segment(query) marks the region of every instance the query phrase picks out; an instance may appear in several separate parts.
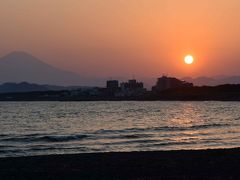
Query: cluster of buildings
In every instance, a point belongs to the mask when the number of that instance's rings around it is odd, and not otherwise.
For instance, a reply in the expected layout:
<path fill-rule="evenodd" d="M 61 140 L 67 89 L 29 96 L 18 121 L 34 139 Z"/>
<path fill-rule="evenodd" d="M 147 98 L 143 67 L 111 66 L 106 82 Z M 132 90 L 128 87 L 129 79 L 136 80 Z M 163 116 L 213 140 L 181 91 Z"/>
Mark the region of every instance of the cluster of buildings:
<path fill-rule="evenodd" d="M 92 88 L 84 88 L 68 91 L 62 93 L 65 93 L 61 96 L 71 97 L 92 98 L 105 98 L 103 99 L 113 98 L 144 97 L 151 95 L 157 95 L 163 91 L 169 89 L 185 87 L 193 87 L 193 84 L 185 81 L 180 80 L 173 77 L 163 76 L 159 78 L 158 78 L 156 83 L 149 92 L 144 86 L 143 82 L 139 82 L 135 79 L 128 80 L 127 82 L 121 82 L 121 83 L 117 80 L 108 80 L 106 83 L 106 87 L 102 88 L 98 87 Z"/>
<path fill-rule="evenodd" d="M 105 98 L 103 99 L 113 98 L 144 97 L 151 95 L 157 95 L 163 91 L 169 89 L 187 87 L 193 87 L 193 84 L 185 81 L 180 80 L 176 78 L 165 76 L 161 76 L 163 77 L 158 78 L 156 83 L 149 92 L 144 86 L 144 82 L 139 82 L 135 79 L 128 80 L 127 82 L 121 82 L 121 83 L 117 80 L 108 80 L 106 83 L 106 87 L 102 88 L 98 87 L 92 88 L 84 88 L 65 92 L 64 96 L 78 97 L 87 98 Z"/>
<path fill-rule="evenodd" d="M 150 92 L 145 88 L 143 83 L 138 81 L 134 79 L 130 80 L 127 82 L 123 82 L 119 84 L 119 81 L 117 80 L 111 80 L 107 81 L 106 86 L 105 92 L 107 96 L 122 97 L 142 96 L 144 96 L 143 95 L 151 93 L 155 94 L 168 89 L 178 88 L 187 87 L 193 87 L 193 84 L 185 81 L 183 81 L 173 77 L 163 76 L 159 78 L 158 79 L 156 85 L 152 87 L 152 89 Z"/>
<path fill-rule="evenodd" d="M 0 98 L 2 100 L 7 100 L 5 101 L 14 100 L 60 100 L 64 101 L 69 100 L 80 101 L 88 101 L 95 100 L 93 101 L 102 100 L 130 100 L 128 99 L 137 100 L 153 99 L 162 95 L 161 92 L 168 89 L 187 87 L 193 87 L 193 84 L 174 78 L 165 76 L 161 76 L 163 77 L 158 78 L 157 83 L 151 88 L 153 89 L 149 91 L 145 88 L 143 83 L 138 81 L 134 79 L 129 80 L 126 82 L 121 82 L 120 84 L 118 80 L 108 80 L 106 83 L 106 87 L 103 88 L 99 87 L 84 87 L 77 89 L 72 90 L 50 91 L 46 91 L 30 92 L 26 94 L 24 93 L 16 93 L 13 95 L 7 95 L 3 94 Z"/>
<path fill-rule="evenodd" d="M 143 95 L 148 91 L 144 88 L 144 84 L 141 82 L 137 82 L 137 80 L 133 79 L 127 82 L 123 82 L 119 84 L 119 81 L 117 80 L 111 80 L 107 81 L 106 87 L 106 91 L 109 95 L 117 97 L 122 97 L 139 96 Z"/>

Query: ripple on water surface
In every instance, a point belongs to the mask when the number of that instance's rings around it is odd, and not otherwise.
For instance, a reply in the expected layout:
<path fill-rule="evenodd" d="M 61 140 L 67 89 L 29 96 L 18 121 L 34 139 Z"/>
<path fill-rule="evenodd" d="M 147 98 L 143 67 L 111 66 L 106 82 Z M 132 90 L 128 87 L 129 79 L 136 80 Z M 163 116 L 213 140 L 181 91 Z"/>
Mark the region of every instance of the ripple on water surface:
<path fill-rule="evenodd" d="M 47 154 L 81 153 L 92 152 L 127 151 L 171 150 L 184 149 L 197 149 L 238 147 L 240 144 L 240 119 L 239 102 L 0 102 L 0 157 L 15 156 L 23 156 Z"/>

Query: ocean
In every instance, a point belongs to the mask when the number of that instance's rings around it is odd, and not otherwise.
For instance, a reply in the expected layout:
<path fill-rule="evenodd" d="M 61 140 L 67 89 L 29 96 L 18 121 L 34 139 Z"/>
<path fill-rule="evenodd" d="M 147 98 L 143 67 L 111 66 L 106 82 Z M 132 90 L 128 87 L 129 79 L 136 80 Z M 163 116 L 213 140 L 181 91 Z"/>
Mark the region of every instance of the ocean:
<path fill-rule="evenodd" d="M 154 102 L 136 102 L 133 101 L 129 102 L 0 102 L 0 157 L 34 156 L 39 155 L 108 152 L 154 151 L 165 150 L 200 149 L 231 148 L 240 146 L 240 102 L 217 102 L 213 101 L 203 102 L 158 101 Z"/>

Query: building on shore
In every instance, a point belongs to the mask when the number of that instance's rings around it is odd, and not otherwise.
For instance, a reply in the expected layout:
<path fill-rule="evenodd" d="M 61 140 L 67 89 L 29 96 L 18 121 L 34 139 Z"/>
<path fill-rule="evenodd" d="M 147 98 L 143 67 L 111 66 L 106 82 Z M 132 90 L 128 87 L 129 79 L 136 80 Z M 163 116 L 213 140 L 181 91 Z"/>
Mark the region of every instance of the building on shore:
<path fill-rule="evenodd" d="M 106 92 L 108 96 L 115 96 L 116 93 L 119 92 L 120 88 L 119 87 L 119 81 L 117 80 L 108 80 L 106 83 Z"/>
<path fill-rule="evenodd" d="M 117 80 L 108 80 L 106 84 L 108 90 L 109 89 L 118 89 L 119 87 L 119 81 Z"/>
<path fill-rule="evenodd" d="M 169 89 L 185 87 L 193 87 L 193 84 L 185 81 L 183 81 L 173 77 L 161 76 L 163 77 L 158 78 L 156 85 L 152 87 L 152 92 L 156 93 L 159 92 Z"/>
<path fill-rule="evenodd" d="M 146 91 L 145 87 L 144 89 L 144 84 L 141 82 L 137 82 L 137 80 L 133 79 L 126 82 L 122 82 L 120 85 L 120 91 L 115 95 L 118 97 L 124 97 L 139 96 L 144 95 L 144 94 Z"/>

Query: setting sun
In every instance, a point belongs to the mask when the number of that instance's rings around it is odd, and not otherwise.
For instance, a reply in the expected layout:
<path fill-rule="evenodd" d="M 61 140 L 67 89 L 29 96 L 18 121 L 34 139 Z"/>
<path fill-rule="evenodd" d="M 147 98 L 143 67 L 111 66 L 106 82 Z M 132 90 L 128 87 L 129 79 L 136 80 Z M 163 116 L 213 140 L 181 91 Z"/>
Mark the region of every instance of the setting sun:
<path fill-rule="evenodd" d="M 186 57 L 185 55 L 184 62 L 187 64 L 192 64 L 194 61 L 194 59 L 192 55 L 187 55 Z"/>

